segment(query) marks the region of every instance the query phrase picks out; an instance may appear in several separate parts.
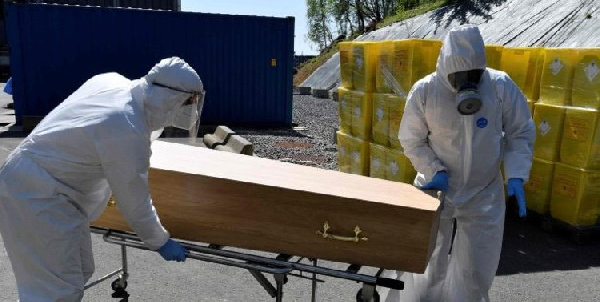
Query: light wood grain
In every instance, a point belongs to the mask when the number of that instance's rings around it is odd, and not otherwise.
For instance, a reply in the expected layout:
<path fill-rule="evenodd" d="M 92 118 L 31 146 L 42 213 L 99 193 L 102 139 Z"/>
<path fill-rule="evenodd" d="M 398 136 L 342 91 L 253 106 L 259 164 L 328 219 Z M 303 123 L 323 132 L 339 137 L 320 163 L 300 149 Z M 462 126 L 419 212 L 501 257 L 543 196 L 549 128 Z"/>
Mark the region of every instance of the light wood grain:
<path fill-rule="evenodd" d="M 414 272 L 423 272 L 434 245 L 440 202 L 409 185 L 276 161 L 157 141 L 153 145 L 153 155 L 151 159 L 150 182 L 154 204 L 164 225 L 174 237 L 188 240 L 330 260 Z M 352 237 L 355 226 L 359 225 L 368 241 L 358 243 L 337 241 L 316 235 L 316 230 L 322 230 L 324 221 L 330 222 L 332 234 Z M 107 208 L 103 215 L 94 225 L 121 230 L 130 230 L 115 206 Z"/>

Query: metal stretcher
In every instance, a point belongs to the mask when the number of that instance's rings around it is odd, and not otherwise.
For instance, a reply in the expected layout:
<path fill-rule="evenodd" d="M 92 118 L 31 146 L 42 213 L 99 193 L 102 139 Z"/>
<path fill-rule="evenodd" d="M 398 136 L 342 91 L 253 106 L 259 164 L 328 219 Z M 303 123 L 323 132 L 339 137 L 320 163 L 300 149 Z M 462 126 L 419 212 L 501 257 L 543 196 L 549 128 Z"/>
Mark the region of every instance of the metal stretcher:
<path fill-rule="evenodd" d="M 223 246 L 211 245 L 200 245 L 183 242 L 179 242 L 189 251 L 187 258 L 247 269 L 273 299 L 279 302 L 283 300 L 283 287 L 288 280 L 288 276 L 312 280 L 312 301 L 316 301 L 317 282 L 324 282 L 316 278 L 321 275 L 349 280 L 362 283 L 362 287 L 358 291 L 356 295 L 356 301 L 379 301 L 379 295 L 375 286 L 380 286 L 403 291 L 404 283 L 398 280 L 380 277 L 384 270 L 380 268 L 374 276 L 358 273 L 362 266 L 356 265 L 351 265 L 345 270 L 333 269 L 317 265 L 318 259 L 307 259 L 311 264 L 301 263 L 305 258 L 281 254 L 274 258 L 266 257 L 248 253 L 225 250 Z M 105 242 L 121 245 L 122 267 L 86 285 L 85 290 L 115 276 L 119 276 L 110 284 L 113 291 L 113 298 L 122 298 L 126 302 L 129 295 L 126 291 L 128 275 L 127 253 L 126 248 L 130 247 L 145 250 L 149 250 L 135 234 L 95 227 L 90 227 L 93 233 L 102 234 Z M 275 281 L 275 286 L 266 278 L 264 274 L 272 274 Z"/>

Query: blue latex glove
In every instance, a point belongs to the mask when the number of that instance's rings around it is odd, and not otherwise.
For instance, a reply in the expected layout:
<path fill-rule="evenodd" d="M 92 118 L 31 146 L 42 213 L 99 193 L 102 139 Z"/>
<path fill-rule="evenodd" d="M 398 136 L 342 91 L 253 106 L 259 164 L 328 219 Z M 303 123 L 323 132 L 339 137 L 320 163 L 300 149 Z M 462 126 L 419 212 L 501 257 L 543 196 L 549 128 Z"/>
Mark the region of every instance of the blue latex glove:
<path fill-rule="evenodd" d="M 509 196 L 516 196 L 517 202 L 519 209 L 519 217 L 525 217 L 527 213 L 525 197 L 524 190 L 524 181 L 519 178 L 510 178 L 507 183 L 507 192 Z"/>
<path fill-rule="evenodd" d="M 173 239 L 168 239 L 166 243 L 160 248 L 157 251 L 165 260 L 170 261 L 174 261 L 181 262 L 185 261 L 186 257 L 187 250 L 182 246 L 178 243 L 172 240 Z"/>
<path fill-rule="evenodd" d="M 446 171 L 438 171 L 434 176 L 432 180 L 428 183 L 421 187 L 421 190 L 436 190 L 447 191 L 448 189 L 448 175 Z"/>
<path fill-rule="evenodd" d="M 10 95 L 14 94 L 13 93 L 12 86 L 12 77 L 10 77 L 5 85 L 4 90 L 4 92 Z"/>

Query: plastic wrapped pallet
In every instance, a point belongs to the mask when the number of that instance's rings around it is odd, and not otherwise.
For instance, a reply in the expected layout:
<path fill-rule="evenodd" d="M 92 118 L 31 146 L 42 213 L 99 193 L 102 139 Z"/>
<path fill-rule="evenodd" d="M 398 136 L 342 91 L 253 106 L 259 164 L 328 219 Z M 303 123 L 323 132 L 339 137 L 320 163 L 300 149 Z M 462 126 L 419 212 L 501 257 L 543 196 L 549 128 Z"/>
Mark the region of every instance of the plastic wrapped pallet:
<path fill-rule="evenodd" d="M 386 171 L 386 178 L 387 180 L 412 184 L 416 176 L 416 171 L 412 165 L 409 159 L 405 156 L 403 152 L 397 150 L 391 149 L 387 149 L 386 160 L 387 160 Z"/>
<path fill-rule="evenodd" d="M 376 79 L 375 72 L 375 67 L 379 60 L 379 51 L 380 43 L 374 42 L 352 42 L 352 53 L 351 57 L 352 61 L 352 72 L 353 90 L 365 92 L 375 92 L 375 83 Z"/>
<path fill-rule="evenodd" d="M 600 170 L 587 170 L 560 163 L 556 163 L 552 186 L 551 209 L 551 217 L 567 223 L 573 226 L 595 226 L 598 220 L 600 201 Z"/>
<path fill-rule="evenodd" d="M 385 179 L 386 177 L 386 147 L 374 143 L 370 143 L 370 177 Z"/>
<path fill-rule="evenodd" d="M 381 43 L 381 51 L 380 63 L 393 75 L 395 82 L 399 84 L 400 96 L 406 96 L 412 87 L 418 80 L 435 71 L 436 63 L 441 47 L 442 42 L 438 40 L 418 39 L 406 39 L 404 40 L 392 40 Z M 378 92 L 389 93 L 392 89 L 384 78 L 381 70 L 381 66 L 377 66 L 377 74 L 376 83 Z"/>
<path fill-rule="evenodd" d="M 350 137 L 350 155 L 351 167 L 350 171 L 352 174 L 356 174 L 365 176 L 369 176 L 370 171 L 369 168 L 370 158 L 369 153 L 370 149 L 369 142 L 355 137 Z"/>
<path fill-rule="evenodd" d="M 537 100 L 534 94 L 534 82 L 536 70 L 536 64 L 539 52 L 539 48 L 533 47 L 504 47 L 502 50 L 502 55 L 500 63 L 500 70 L 505 71 L 511 78 L 521 89 L 529 101 L 530 100 Z"/>
<path fill-rule="evenodd" d="M 504 46 L 500 45 L 488 44 L 490 45 L 485 45 L 486 67 L 488 67 L 493 69 L 500 70 L 501 66 L 501 62 L 503 51 L 503 47 Z"/>
<path fill-rule="evenodd" d="M 393 74 L 395 74 L 393 62 L 394 56 L 394 40 L 386 40 L 381 42 L 380 41 L 379 57 L 378 61 L 375 66 L 376 74 L 375 84 L 376 86 L 375 90 L 379 93 L 391 93 L 392 89 L 385 79 L 382 72 L 382 66 L 387 69 Z"/>
<path fill-rule="evenodd" d="M 352 42 L 341 42 L 338 44 L 340 59 L 340 68 L 341 86 L 345 87 L 350 90 L 353 88 L 352 72 Z"/>
<path fill-rule="evenodd" d="M 386 94 L 378 93 L 373 93 L 373 104 L 372 127 L 372 138 L 374 142 L 383 146 L 389 146 L 389 107 L 388 98 Z"/>
<path fill-rule="evenodd" d="M 577 49 L 578 57 L 577 62 L 574 69 L 572 91 L 572 106 L 596 109 L 600 109 L 600 48 L 585 48 L 581 49 Z"/>
<path fill-rule="evenodd" d="M 347 173 L 351 173 L 352 169 L 351 170 L 352 163 L 351 159 L 352 145 L 352 140 L 351 136 L 341 131 L 336 131 L 336 138 L 338 149 L 338 161 L 339 171 Z"/>
<path fill-rule="evenodd" d="M 600 118 L 598 110 L 582 108 L 567 108 L 566 113 L 560 152 L 560 161 L 570 165 L 586 169 L 600 169 Z"/>
<path fill-rule="evenodd" d="M 392 51 L 392 59 L 388 62 L 392 65 L 387 67 L 393 75 L 395 80 L 399 85 L 402 91 L 402 94 L 407 94 L 411 87 L 413 82 L 412 71 L 414 60 L 414 39 L 408 39 L 404 40 L 394 40 L 392 43 L 393 50 Z"/>
<path fill-rule="evenodd" d="M 372 126 L 373 94 L 357 91 L 356 91 L 353 93 L 353 97 L 352 122 L 352 135 L 363 140 L 371 141 Z"/>
<path fill-rule="evenodd" d="M 352 133 L 352 113 L 354 105 L 353 92 L 343 87 L 339 87 L 338 90 L 339 105 L 340 129 L 342 132 L 350 134 Z"/>
<path fill-rule="evenodd" d="M 534 156 L 540 159 L 557 162 L 559 159 L 559 153 L 561 146 L 561 142 L 563 131 L 563 125 L 565 117 L 566 108 L 561 106 L 549 105 L 541 103 L 536 103 L 535 106 L 533 118 L 534 124 L 536 128 L 536 141 L 534 145 Z"/>
<path fill-rule="evenodd" d="M 389 142 L 391 147 L 401 151 L 402 149 L 400 142 L 398 138 L 398 134 L 402 117 L 404 112 L 404 108 L 406 103 L 406 99 L 393 94 L 388 94 L 389 112 Z"/>
<path fill-rule="evenodd" d="M 543 160 L 534 157 L 531 170 L 529 180 L 524 186 L 527 205 L 529 209 L 540 214 L 548 214 L 550 210 L 551 191 L 555 164 L 554 162 Z"/>
<path fill-rule="evenodd" d="M 576 49 L 564 48 L 545 48 L 544 53 L 544 60 L 543 69 L 540 82 L 540 101 L 549 104 L 564 106 L 570 105 L 571 92 L 572 86 L 574 61 L 577 55 Z"/>

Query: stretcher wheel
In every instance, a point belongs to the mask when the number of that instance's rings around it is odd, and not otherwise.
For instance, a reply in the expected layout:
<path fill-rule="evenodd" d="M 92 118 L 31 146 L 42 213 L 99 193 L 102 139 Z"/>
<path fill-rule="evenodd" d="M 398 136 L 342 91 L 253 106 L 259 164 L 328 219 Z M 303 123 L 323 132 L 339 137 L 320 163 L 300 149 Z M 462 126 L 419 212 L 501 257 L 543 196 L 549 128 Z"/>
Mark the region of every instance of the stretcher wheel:
<path fill-rule="evenodd" d="M 127 281 L 124 281 L 122 286 L 121 284 L 121 278 L 118 278 L 111 283 L 111 287 L 113 291 L 124 291 L 127 287 Z"/>
<path fill-rule="evenodd" d="M 372 298 L 369 300 L 368 301 L 363 299 L 362 296 L 362 289 L 361 289 L 357 292 L 356 297 L 356 301 L 359 302 L 378 302 L 380 301 L 380 297 L 378 292 L 375 290 Z"/>

